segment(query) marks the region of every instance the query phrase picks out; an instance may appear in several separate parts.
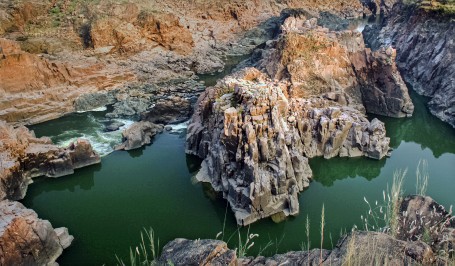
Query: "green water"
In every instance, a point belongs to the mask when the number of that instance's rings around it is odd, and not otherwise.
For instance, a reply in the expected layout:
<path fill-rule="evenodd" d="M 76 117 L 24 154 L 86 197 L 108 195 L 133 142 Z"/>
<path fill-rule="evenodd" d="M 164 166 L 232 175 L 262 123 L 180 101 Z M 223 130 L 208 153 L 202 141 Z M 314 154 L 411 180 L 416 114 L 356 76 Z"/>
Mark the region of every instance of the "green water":
<path fill-rule="evenodd" d="M 191 183 L 191 178 L 198 169 L 200 161 L 184 154 L 185 129 L 157 136 L 152 144 L 142 149 L 130 152 L 114 152 L 102 158 L 102 164 L 78 170 L 74 175 L 55 179 L 40 179 L 30 186 L 23 203 L 37 212 L 41 218 L 50 220 L 55 227 L 66 226 L 75 237 L 73 244 L 59 259 L 60 265 L 111 265 L 116 263 L 115 255 L 127 259 L 129 247 L 139 244 L 141 229 L 153 227 L 162 244 L 178 237 L 191 238 L 213 238 L 222 230 L 225 217 L 226 203 L 205 186 Z M 364 158 L 338 158 L 327 160 L 316 158 L 310 161 L 315 179 L 308 190 L 300 195 L 300 215 L 277 225 L 268 219 L 255 223 L 248 229 L 260 236 L 250 254 L 254 255 L 266 242 L 271 241 L 277 244 L 266 250 L 265 254 L 300 249 L 301 242 L 306 242 L 305 231 L 305 216 L 310 218 L 311 235 L 310 239 L 313 247 L 320 245 L 319 227 L 321 208 L 324 203 L 326 212 L 326 231 L 324 247 L 329 248 L 337 241 L 341 230 L 349 230 L 355 224 L 361 226 L 360 215 L 365 214 L 367 207 L 363 200 L 364 196 L 372 202 L 382 199 L 382 192 L 391 181 L 394 170 L 410 168 L 405 184 L 406 193 L 413 193 L 415 189 L 415 170 L 420 159 L 428 160 L 430 179 L 427 194 L 446 206 L 455 205 L 455 130 L 432 116 L 425 107 L 425 98 L 411 94 L 417 110 L 412 118 L 398 119 L 379 117 L 386 125 L 393 149 L 392 157 L 378 161 Z M 80 128 L 75 134 L 90 135 L 90 130 L 98 132 L 102 113 L 76 114 L 33 127 L 38 135 L 54 135 L 57 140 L 66 132 Z M 228 208 L 226 219 L 225 241 L 237 229 L 234 218 Z M 239 239 L 235 233 L 228 245 L 234 248 Z"/>

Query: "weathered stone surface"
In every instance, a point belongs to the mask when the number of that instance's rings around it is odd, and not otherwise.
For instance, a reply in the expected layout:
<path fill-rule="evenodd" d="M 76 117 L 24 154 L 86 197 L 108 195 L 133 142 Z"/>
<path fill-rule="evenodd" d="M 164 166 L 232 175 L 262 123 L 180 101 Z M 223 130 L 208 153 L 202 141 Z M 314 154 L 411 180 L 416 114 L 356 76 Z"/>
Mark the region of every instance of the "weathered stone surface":
<path fill-rule="evenodd" d="M 455 45 L 451 37 L 455 35 L 455 21 L 449 17 L 425 11 L 414 6 L 407 6 L 400 1 L 390 13 L 382 25 L 368 26 L 364 32 L 365 39 L 374 50 L 384 45 L 388 46 L 393 45 L 397 50 L 397 64 L 405 80 L 412 85 L 413 89 L 418 93 L 432 98 L 428 105 L 430 111 L 437 117 L 455 127 L 455 65 L 453 61 Z"/>
<path fill-rule="evenodd" d="M 220 191 L 230 204 L 240 225 L 247 225 L 259 219 L 281 212 L 287 215 L 296 215 L 299 211 L 298 193 L 308 186 L 313 173 L 308 164 L 308 157 L 322 156 L 329 158 L 336 156 L 367 156 L 378 159 L 382 158 L 388 151 L 389 140 L 385 135 L 385 129 L 383 123 L 376 119 L 370 123 L 360 111 L 320 98 L 311 98 L 307 99 L 288 96 L 287 88 L 284 84 L 272 81 L 254 68 L 249 68 L 220 80 L 216 86 L 208 89 L 199 99 L 195 113 L 188 128 L 187 139 L 187 152 L 205 159 L 202 165 L 202 172 L 207 173 L 208 177 L 198 176 L 202 180 L 209 180 L 215 190 Z"/>
<path fill-rule="evenodd" d="M 151 143 L 153 136 L 163 131 L 163 125 L 157 125 L 147 121 L 139 121 L 141 122 L 136 122 L 132 124 L 129 128 L 125 129 L 122 134 L 123 136 L 123 143 L 115 148 L 118 150 L 131 150 L 139 148 L 147 144 Z"/>
<path fill-rule="evenodd" d="M 177 239 L 170 242 L 164 246 L 158 262 L 161 265 L 165 265 L 171 263 L 175 265 L 236 265 L 236 253 L 228 248 L 225 242 L 218 240 L 195 240 L 193 241 L 185 239 Z"/>
<path fill-rule="evenodd" d="M 158 100 L 151 109 L 151 110 L 142 115 L 142 120 L 149 121 L 153 123 L 167 124 L 171 123 L 172 124 L 183 122 L 189 119 L 191 115 L 192 111 L 192 107 L 191 102 L 187 99 L 176 96 L 171 96 L 165 99 Z"/>
<path fill-rule="evenodd" d="M 73 237 L 68 234 L 68 230 L 64 228 L 53 229 L 49 221 L 39 219 L 36 213 L 32 210 L 25 208 L 21 203 L 7 200 L 0 201 L 0 264 L 5 265 L 53 265 L 64 249 L 71 244 Z"/>
<path fill-rule="evenodd" d="M 357 231 L 342 237 L 332 251 L 326 250 L 313 249 L 309 251 L 293 251 L 283 254 L 277 254 L 272 257 L 247 257 L 237 258 L 235 252 L 227 248 L 226 243 L 218 240 L 196 240 L 192 241 L 184 239 L 177 239 L 168 243 L 163 249 L 163 253 L 158 262 L 164 264 L 171 262 L 177 265 L 240 265 L 244 266 L 263 265 L 360 265 L 372 264 L 379 265 L 385 264 L 396 265 L 404 265 L 425 264 L 434 263 L 436 258 L 430 247 L 426 244 L 420 241 L 414 242 L 409 242 L 398 240 L 384 233 L 366 232 L 357 232 Z"/>
<path fill-rule="evenodd" d="M 399 220 L 398 225 L 399 226 L 397 238 L 407 241 L 423 241 L 430 245 L 434 251 L 442 250 L 453 254 L 453 250 L 455 247 L 455 218 L 450 211 L 448 211 L 441 205 L 436 202 L 431 198 L 422 196 L 412 195 L 404 198 L 401 203 Z"/>
<path fill-rule="evenodd" d="M 209 180 L 216 191 L 222 192 L 235 214 L 238 224 L 247 225 L 259 219 L 282 212 L 286 215 L 297 215 L 299 211 L 298 193 L 308 186 L 312 175 L 307 158 L 318 156 L 329 158 L 337 156 L 346 157 L 366 156 L 376 159 L 382 159 L 389 151 L 389 140 L 386 136 L 384 124 L 375 118 L 370 122 L 365 118 L 364 109 L 384 115 L 400 117 L 412 114 L 413 106 L 403 81 L 393 62 L 394 50 L 386 50 L 374 53 L 365 48 L 361 34 L 352 31 L 332 32 L 317 25 L 317 20 L 301 18 L 302 14 L 297 15 L 301 17 L 289 17 L 284 22 L 281 35 L 276 40 L 269 42 L 255 68 L 247 68 L 219 81 L 215 87 L 207 89 L 200 97 L 188 129 L 187 142 L 187 151 L 204 159 L 201 172 L 197 177 L 201 182 Z"/>
<path fill-rule="evenodd" d="M 89 142 L 83 139 L 79 139 L 65 148 L 54 146 L 49 138 L 36 138 L 34 134 L 24 127 L 14 128 L 0 120 L 0 178 L 1 182 L 0 187 L 0 200 L 6 199 L 17 200 L 21 199 L 26 195 L 27 187 L 32 182 L 32 178 L 40 176 L 54 177 L 58 177 L 74 173 L 74 169 L 80 168 L 101 162 L 99 155 L 92 148 Z"/>
<path fill-rule="evenodd" d="M 299 17 L 290 17 L 285 20 L 281 28 L 283 34 L 276 40 L 269 43 L 269 47 L 262 52 L 263 58 L 258 62 L 257 67 L 276 79 L 289 79 L 290 85 L 289 93 L 291 97 L 309 97 L 324 94 L 326 98 L 336 101 L 342 105 L 349 105 L 362 111 L 365 107 L 367 112 L 388 116 L 397 117 L 411 116 L 414 108 L 408 93 L 408 89 L 403 81 L 395 63 L 396 52 L 391 48 L 384 48 L 379 51 L 373 52 L 365 47 L 364 41 L 361 33 L 354 31 L 334 31 L 318 26 L 317 18 L 307 19 L 301 14 Z"/>

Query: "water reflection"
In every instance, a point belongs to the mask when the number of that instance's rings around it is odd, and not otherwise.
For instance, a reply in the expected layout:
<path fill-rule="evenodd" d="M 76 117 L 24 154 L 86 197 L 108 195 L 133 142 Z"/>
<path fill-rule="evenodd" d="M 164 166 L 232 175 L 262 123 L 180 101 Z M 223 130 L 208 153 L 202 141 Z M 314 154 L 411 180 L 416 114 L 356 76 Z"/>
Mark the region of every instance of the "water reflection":
<path fill-rule="evenodd" d="M 376 117 L 386 124 L 387 135 L 391 138 L 391 147 L 396 148 L 404 141 L 407 142 L 412 142 L 420 145 L 422 150 L 428 148 L 433 152 L 433 156 L 437 158 L 446 153 L 455 153 L 455 129 L 454 129 L 431 114 L 427 109 L 426 105 L 429 100 L 424 97 L 417 94 L 411 90 L 410 95 L 415 107 L 415 111 L 412 118 L 401 118 L 401 119 L 376 116 L 371 116 L 371 118 Z"/>
<path fill-rule="evenodd" d="M 363 177 L 368 180 L 371 180 L 379 176 L 386 162 L 386 159 L 378 160 L 380 161 L 367 158 L 336 158 L 330 159 L 330 162 L 321 157 L 322 158 L 314 158 L 310 160 L 310 166 L 314 173 L 314 180 L 324 185 L 329 187 L 333 185 L 334 181 L 349 178 Z"/>

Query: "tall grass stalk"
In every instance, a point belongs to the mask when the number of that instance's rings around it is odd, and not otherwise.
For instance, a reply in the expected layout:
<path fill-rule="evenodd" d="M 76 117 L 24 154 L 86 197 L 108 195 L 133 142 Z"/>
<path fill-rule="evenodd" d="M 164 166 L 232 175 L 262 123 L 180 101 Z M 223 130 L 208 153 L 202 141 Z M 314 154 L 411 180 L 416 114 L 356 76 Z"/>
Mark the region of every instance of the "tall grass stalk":
<path fill-rule="evenodd" d="M 144 265 L 156 265 L 156 260 L 159 254 L 159 239 L 155 240 L 155 235 L 154 231 L 151 227 L 149 230 L 144 229 L 144 232 L 141 232 L 141 242 L 138 247 L 137 245 L 134 250 L 130 247 L 130 255 L 129 260 L 130 258 L 129 266 Z M 125 266 L 127 265 L 117 256 L 116 257 L 118 265 Z M 145 238 L 144 236 L 145 233 Z"/>
<path fill-rule="evenodd" d="M 416 170 L 416 195 L 425 196 L 427 190 L 429 178 L 428 164 L 427 160 L 420 160 Z"/>
<path fill-rule="evenodd" d="M 365 231 L 378 231 L 389 232 L 392 236 L 396 235 L 398 228 L 398 218 L 399 208 L 401 203 L 401 199 L 403 194 L 403 185 L 404 179 L 407 173 L 407 169 L 403 171 L 398 171 L 394 172 L 392 186 L 387 185 L 387 191 L 383 191 L 383 201 L 380 205 L 377 200 L 374 204 L 370 204 L 370 202 L 364 196 L 364 200 L 369 207 L 368 214 L 364 217 L 362 214 L 361 218 L 364 225 Z"/>
<path fill-rule="evenodd" d="M 325 219 L 325 207 L 323 203 L 321 216 L 320 231 L 321 235 L 320 252 L 320 264 L 321 266 L 323 262 L 322 257 L 322 251 L 324 239 L 324 235 Z"/>

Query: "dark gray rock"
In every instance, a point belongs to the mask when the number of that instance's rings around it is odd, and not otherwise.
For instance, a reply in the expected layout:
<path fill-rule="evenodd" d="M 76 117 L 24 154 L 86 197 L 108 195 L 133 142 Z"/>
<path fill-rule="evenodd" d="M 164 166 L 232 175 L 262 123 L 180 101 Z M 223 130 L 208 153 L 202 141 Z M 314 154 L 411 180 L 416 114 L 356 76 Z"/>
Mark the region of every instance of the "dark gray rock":
<path fill-rule="evenodd" d="M 391 45 L 397 49 L 397 61 L 398 67 L 403 74 L 405 81 L 411 84 L 414 90 L 419 94 L 431 97 L 428 107 L 432 114 L 455 127 L 455 66 L 453 59 L 455 52 L 455 43 L 452 38 L 455 34 L 455 20 L 449 16 L 439 15 L 437 13 L 427 12 L 417 8 L 398 3 L 381 26 L 367 27 L 364 33 L 365 39 L 374 50 L 382 45 Z"/>
<path fill-rule="evenodd" d="M 119 130 L 119 128 L 125 125 L 124 123 L 120 122 L 112 122 L 112 123 L 108 125 L 105 127 L 105 131 L 110 132 Z"/>
<path fill-rule="evenodd" d="M 158 261 L 159 265 L 168 265 L 170 264 L 177 265 L 236 265 L 236 256 L 235 251 L 229 249 L 224 241 L 216 240 L 195 240 L 193 241 L 185 239 L 177 239 L 170 242 L 163 247 L 162 253 Z"/>
<path fill-rule="evenodd" d="M 115 148 L 117 150 L 131 150 L 139 148 L 143 146 L 151 143 L 153 136 L 163 131 L 163 125 L 157 125 L 147 121 L 139 121 L 141 122 L 136 122 L 132 124 L 129 128 L 125 129 L 122 134 L 123 136 L 123 143 Z"/>

